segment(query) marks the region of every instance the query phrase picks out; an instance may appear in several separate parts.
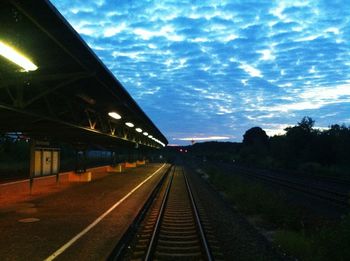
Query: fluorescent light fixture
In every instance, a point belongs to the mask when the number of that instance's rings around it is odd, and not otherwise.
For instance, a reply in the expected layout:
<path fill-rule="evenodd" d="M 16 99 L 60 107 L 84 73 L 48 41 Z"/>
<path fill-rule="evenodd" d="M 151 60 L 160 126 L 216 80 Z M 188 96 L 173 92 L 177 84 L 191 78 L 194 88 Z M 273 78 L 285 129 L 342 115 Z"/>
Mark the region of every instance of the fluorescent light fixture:
<path fill-rule="evenodd" d="M 1 41 L 0 42 L 0 55 L 4 56 L 5 58 L 18 65 L 24 69 L 24 71 L 34 71 L 38 69 L 38 67 L 27 58 L 23 55 L 17 51 L 13 48 L 9 46 Z"/>
<path fill-rule="evenodd" d="M 143 135 L 148 136 L 148 133 L 146 132 L 144 132 Z"/>
<path fill-rule="evenodd" d="M 118 120 L 122 118 L 121 117 L 118 113 L 114 112 L 109 112 L 108 115 L 113 118 Z"/>
<path fill-rule="evenodd" d="M 133 126 L 134 128 L 134 124 L 130 122 L 126 122 L 125 125 L 132 128 Z"/>
<path fill-rule="evenodd" d="M 140 133 L 142 132 L 142 129 L 140 128 L 136 128 L 136 131 Z"/>

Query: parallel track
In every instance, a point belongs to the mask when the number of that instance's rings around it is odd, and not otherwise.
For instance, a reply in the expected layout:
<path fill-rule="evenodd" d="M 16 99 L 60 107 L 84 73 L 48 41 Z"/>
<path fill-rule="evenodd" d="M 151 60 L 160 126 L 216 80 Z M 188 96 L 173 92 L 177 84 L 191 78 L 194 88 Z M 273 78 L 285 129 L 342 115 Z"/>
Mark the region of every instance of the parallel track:
<path fill-rule="evenodd" d="M 260 173 L 256 173 L 245 171 L 243 171 L 243 175 L 251 177 L 270 183 L 274 184 L 304 193 L 321 199 L 326 200 L 336 205 L 347 208 L 349 207 L 349 194 L 341 192 L 327 188 L 319 187 L 314 185 L 308 184 L 302 182 L 298 182 L 284 178 L 267 175 Z"/>

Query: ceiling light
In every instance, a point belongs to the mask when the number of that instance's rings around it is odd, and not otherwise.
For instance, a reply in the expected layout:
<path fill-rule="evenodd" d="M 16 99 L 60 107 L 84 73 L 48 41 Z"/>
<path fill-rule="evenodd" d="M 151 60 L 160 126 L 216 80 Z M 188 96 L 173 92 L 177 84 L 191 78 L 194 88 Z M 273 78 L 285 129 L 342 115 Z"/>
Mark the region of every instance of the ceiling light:
<path fill-rule="evenodd" d="M 113 118 L 118 120 L 122 118 L 121 117 L 118 113 L 114 112 L 109 112 L 108 115 Z"/>
<path fill-rule="evenodd" d="M 24 69 L 24 71 L 34 71 L 38 69 L 38 67 L 27 58 L 11 47 L 0 41 L 0 55 L 4 56 L 5 58 L 18 65 Z"/>
<path fill-rule="evenodd" d="M 136 131 L 140 133 L 142 132 L 142 129 L 140 128 L 136 128 Z"/>
<path fill-rule="evenodd" d="M 147 136 L 152 139 L 154 137 L 151 135 Z"/>
<path fill-rule="evenodd" d="M 144 132 L 143 135 L 148 136 L 148 133 L 146 132 Z"/>
<path fill-rule="evenodd" d="M 134 128 L 134 124 L 130 122 L 126 122 L 125 125 L 132 128 L 133 126 Z"/>

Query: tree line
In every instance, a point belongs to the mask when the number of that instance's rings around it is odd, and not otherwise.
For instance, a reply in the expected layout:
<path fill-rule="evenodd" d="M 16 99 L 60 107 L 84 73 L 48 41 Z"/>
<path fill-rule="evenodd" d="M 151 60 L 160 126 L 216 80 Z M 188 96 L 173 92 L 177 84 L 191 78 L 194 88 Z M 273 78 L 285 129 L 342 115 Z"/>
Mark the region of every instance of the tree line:
<path fill-rule="evenodd" d="M 204 154 L 215 159 L 221 159 L 233 161 L 239 164 L 257 167 L 280 169 L 287 169 L 305 172 L 315 172 L 318 174 L 345 174 L 349 172 L 350 168 L 350 126 L 336 124 L 332 125 L 327 129 L 321 129 L 315 128 L 315 121 L 309 117 L 305 117 L 294 126 L 285 128 L 285 134 L 269 137 L 263 129 L 259 127 L 253 127 L 245 132 L 242 143 L 227 143 L 219 148 L 219 142 L 212 142 L 205 145 L 206 149 L 199 144 L 192 145 L 191 151 Z M 212 149 L 211 153 L 208 152 Z"/>

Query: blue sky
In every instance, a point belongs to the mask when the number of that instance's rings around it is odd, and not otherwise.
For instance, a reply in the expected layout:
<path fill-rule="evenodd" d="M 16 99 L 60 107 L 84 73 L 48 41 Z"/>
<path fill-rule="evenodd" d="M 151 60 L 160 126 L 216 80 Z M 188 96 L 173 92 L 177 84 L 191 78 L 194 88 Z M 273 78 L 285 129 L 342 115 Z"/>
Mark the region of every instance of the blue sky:
<path fill-rule="evenodd" d="M 245 130 L 258 125 L 269 134 L 281 133 L 286 126 L 296 124 L 304 116 L 309 116 L 316 120 L 316 127 L 326 127 L 333 123 L 350 124 L 350 9 L 348 1 L 306 1 L 234 0 L 230 1 L 202 0 L 198 1 L 94 0 L 75 1 L 61 0 L 51 1 L 118 79 L 168 139 L 169 143 L 188 144 L 183 138 L 206 138 L 215 136 L 214 140 L 226 137 L 231 141 L 241 141 Z"/>

